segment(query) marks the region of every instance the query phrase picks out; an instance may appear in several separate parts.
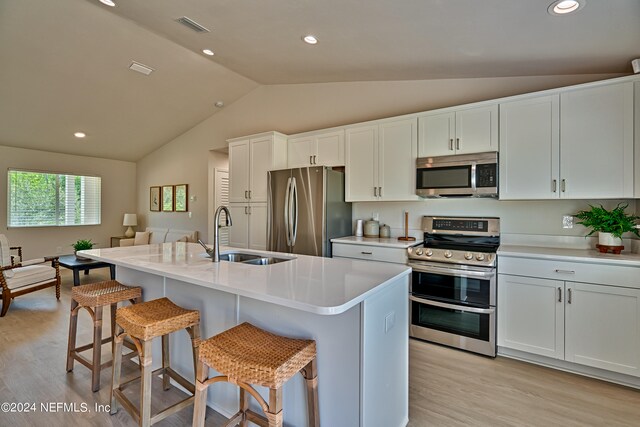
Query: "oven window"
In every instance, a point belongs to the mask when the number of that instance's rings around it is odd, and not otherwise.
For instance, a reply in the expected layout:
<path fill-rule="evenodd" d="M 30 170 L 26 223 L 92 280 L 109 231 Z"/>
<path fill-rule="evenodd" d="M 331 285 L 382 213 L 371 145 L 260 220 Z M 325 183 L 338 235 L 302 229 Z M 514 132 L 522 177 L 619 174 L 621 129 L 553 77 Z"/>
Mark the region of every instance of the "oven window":
<path fill-rule="evenodd" d="M 453 309 L 438 307 L 416 302 L 412 302 L 412 324 L 418 326 L 440 331 L 454 334 L 485 341 L 490 341 L 489 330 L 490 318 L 490 314 L 471 313 Z"/>
<path fill-rule="evenodd" d="M 417 296 L 430 298 L 445 302 L 484 307 L 491 305 L 490 296 L 490 292 L 491 280 L 482 278 L 460 277 L 433 273 L 421 272 L 414 270 L 412 274 L 412 293 Z"/>
<path fill-rule="evenodd" d="M 423 168 L 417 170 L 417 189 L 435 189 L 458 188 L 471 188 L 471 166 L 453 166 L 451 167 Z"/>

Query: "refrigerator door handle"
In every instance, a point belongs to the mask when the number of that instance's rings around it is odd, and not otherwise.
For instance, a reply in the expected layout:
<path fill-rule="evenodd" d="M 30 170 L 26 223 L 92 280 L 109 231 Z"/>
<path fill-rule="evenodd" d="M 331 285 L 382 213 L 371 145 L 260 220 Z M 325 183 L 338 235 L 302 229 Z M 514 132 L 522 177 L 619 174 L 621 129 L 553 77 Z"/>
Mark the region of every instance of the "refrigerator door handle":
<path fill-rule="evenodd" d="M 291 200 L 290 205 L 291 213 L 290 217 L 291 225 L 290 229 L 291 231 L 291 246 L 295 246 L 297 234 L 298 222 L 298 195 L 297 191 L 296 178 L 294 177 L 292 178 L 291 193 Z"/>
<path fill-rule="evenodd" d="M 284 211 L 284 222 L 286 229 L 286 236 L 287 246 L 289 247 L 291 246 L 290 221 L 290 208 L 289 201 L 290 203 L 291 180 L 290 176 L 287 181 L 287 187 L 285 192 Z"/>

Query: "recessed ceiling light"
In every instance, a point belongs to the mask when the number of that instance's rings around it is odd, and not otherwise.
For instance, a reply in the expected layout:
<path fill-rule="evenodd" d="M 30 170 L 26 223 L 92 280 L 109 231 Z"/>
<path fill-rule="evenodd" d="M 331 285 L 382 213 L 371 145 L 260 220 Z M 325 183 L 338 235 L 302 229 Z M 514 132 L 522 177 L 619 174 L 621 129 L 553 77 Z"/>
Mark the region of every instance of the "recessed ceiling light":
<path fill-rule="evenodd" d="M 130 70 L 138 72 L 147 76 L 151 74 L 154 70 L 154 69 L 150 67 L 135 61 L 132 61 L 132 62 L 129 67 Z"/>
<path fill-rule="evenodd" d="M 87 135 L 83 132 L 75 132 L 74 135 L 76 138 L 85 138 L 86 136 Z"/>
<path fill-rule="evenodd" d="M 212 56 L 214 55 L 214 52 L 212 50 L 208 49 L 203 49 L 202 51 L 205 55 Z"/>
<path fill-rule="evenodd" d="M 219 108 L 225 107 L 224 106 L 224 102 L 222 101 L 217 101 L 214 105 Z"/>
<path fill-rule="evenodd" d="M 578 10 L 585 6 L 585 0 L 579 0 L 581 1 L 573 0 L 555 0 L 548 8 L 548 12 L 553 15 L 564 15 Z"/>
<path fill-rule="evenodd" d="M 314 45 L 318 43 L 318 41 L 316 37 L 312 35 L 305 35 L 307 36 L 303 36 L 302 39 L 305 43 L 312 45 Z"/>
<path fill-rule="evenodd" d="M 115 7 L 116 5 L 114 1 L 112 0 L 98 0 L 103 4 L 111 7 Z"/>

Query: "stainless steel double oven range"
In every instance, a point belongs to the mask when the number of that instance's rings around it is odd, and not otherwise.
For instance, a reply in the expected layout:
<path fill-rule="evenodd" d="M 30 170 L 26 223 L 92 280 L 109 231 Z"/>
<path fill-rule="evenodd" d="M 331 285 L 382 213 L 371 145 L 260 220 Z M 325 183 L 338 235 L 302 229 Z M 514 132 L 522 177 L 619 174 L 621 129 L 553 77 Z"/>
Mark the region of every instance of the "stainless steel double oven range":
<path fill-rule="evenodd" d="M 428 217 L 424 216 L 422 222 L 425 243 L 408 249 L 409 265 L 413 269 L 410 290 L 410 336 L 494 357 L 496 353 L 496 286 L 497 282 L 496 255 L 500 242 L 498 218 Z"/>

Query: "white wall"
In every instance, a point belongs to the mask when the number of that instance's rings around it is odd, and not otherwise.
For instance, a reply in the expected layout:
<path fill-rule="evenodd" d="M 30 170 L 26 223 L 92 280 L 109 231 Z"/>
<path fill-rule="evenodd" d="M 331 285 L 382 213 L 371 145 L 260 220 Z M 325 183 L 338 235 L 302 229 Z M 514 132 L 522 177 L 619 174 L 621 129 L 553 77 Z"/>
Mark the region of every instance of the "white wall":
<path fill-rule="evenodd" d="M 272 130 L 289 134 L 444 107 L 581 83 L 613 77 L 618 75 L 566 75 L 551 76 L 428 80 L 422 81 L 359 82 L 261 86 L 172 141 L 144 158 L 138 164 L 138 212 L 148 225 L 198 230 L 201 236 L 208 236 L 207 216 L 209 203 L 207 199 L 208 171 L 208 150 L 226 147 L 226 139 Z M 197 195 L 198 200 L 190 204 L 191 218 L 186 213 L 150 213 L 148 205 L 148 192 L 151 185 L 187 183 L 191 194 Z"/>
<path fill-rule="evenodd" d="M 0 200 L 3 206 L 0 210 L 0 223 L 4 228 L 3 232 L 12 246 L 22 246 L 25 260 L 49 255 L 74 253 L 70 245 L 79 239 L 90 239 L 100 247 L 110 247 L 110 236 L 121 236 L 126 228 L 122 226 L 124 212 L 135 212 L 136 200 L 136 163 L 103 159 L 0 146 Z M 43 227 L 7 229 L 7 169 L 14 168 L 81 175 L 93 175 L 102 177 L 102 208 L 101 225 L 94 226 Z"/>

